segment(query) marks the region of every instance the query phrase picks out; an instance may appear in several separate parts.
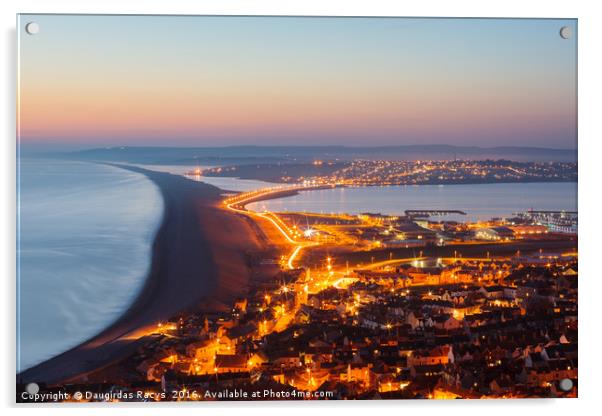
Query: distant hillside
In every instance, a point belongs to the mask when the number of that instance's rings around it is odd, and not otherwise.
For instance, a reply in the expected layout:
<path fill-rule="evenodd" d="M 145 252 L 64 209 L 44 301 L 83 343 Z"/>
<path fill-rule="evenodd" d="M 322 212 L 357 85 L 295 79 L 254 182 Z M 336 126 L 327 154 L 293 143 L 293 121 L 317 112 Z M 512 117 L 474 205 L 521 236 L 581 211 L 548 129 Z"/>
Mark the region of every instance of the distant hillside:
<path fill-rule="evenodd" d="M 290 146 L 244 146 L 222 147 L 114 147 L 100 148 L 64 153 L 60 156 L 83 160 L 98 160 L 135 163 L 158 164 L 192 165 L 197 164 L 214 165 L 256 163 L 297 162 L 318 159 L 338 159 L 342 160 L 363 159 L 400 160 L 442 160 L 463 159 L 470 160 L 503 159 L 515 161 L 531 161 L 535 162 L 554 161 L 577 162 L 577 151 L 569 149 L 552 149 L 528 147 L 494 147 L 490 148 L 443 145 L 405 145 L 399 146 L 365 147 L 323 146 L 296 147 Z"/>

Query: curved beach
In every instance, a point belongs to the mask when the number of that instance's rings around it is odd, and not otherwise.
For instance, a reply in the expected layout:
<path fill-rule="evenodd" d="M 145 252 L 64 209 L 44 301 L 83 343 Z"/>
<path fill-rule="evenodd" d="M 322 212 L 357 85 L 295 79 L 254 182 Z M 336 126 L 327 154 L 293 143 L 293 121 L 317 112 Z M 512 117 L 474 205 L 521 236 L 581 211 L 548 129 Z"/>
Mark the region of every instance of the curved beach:
<path fill-rule="evenodd" d="M 250 277 L 250 272 L 245 260 L 246 253 L 262 249 L 261 238 L 244 217 L 227 210 L 221 206 L 221 190 L 213 186 L 189 180 L 179 176 L 130 166 L 114 165 L 146 175 L 160 189 L 164 202 L 163 220 L 154 241 L 151 268 L 145 284 L 134 302 L 119 319 L 99 334 L 76 347 L 24 371 L 16 376 L 19 383 L 40 382 L 51 384 L 68 382 L 111 364 L 134 352 L 141 344 L 147 341 L 158 322 L 166 320 L 183 311 L 190 310 L 220 310 L 226 308 L 235 297 L 245 290 Z"/>

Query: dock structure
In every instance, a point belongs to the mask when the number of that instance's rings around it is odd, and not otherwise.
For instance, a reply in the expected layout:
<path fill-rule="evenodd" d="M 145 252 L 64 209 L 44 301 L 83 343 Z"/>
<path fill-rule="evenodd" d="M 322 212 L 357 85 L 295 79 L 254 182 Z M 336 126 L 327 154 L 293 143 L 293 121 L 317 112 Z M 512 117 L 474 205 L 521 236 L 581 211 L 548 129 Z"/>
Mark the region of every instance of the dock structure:
<path fill-rule="evenodd" d="M 553 210 L 534 210 L 530 209 L 525 212 L 528 214 L 532 214 L 532 215 L 536 214 L 541 215 L 578 215 L 578 211 Z"/>
<path fill-rule="evenodd" d="M 424 210 L 405 210 L 404 212 L 407 217 L 416 218 L 422 218 L 434 216 L 440 216 L 453 214 L 462 215 L 468 215 L 464 211 L 458 210 L 431 210 L 428 209 Z"/>

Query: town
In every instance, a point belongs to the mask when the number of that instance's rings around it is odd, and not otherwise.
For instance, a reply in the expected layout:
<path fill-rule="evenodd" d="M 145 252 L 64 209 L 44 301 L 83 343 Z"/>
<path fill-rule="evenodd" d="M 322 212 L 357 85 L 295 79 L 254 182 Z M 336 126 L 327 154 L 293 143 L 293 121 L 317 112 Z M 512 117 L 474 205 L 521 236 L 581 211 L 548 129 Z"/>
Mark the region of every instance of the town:
<path fill-rule="evenodd" d="M 229 196 L 223 205 L 237 214 L 252 217 L 264 228 L 271 228 L 273 245 L 269 251 L 250 254 L 250 265 L 258 277 L 228 310 L 185 312 L 149 330 L 142 345 L 131 357 L 61 386 L 60 391 L 93 392 L 73 400 L 193 400 L 372 399 L 434 399 L 536 397 L 576 397 L 577 386 L 566 392 L 559 388 L 559 380 L 577 381 L 577 292 L 576 212 L 518 212 L 513 218 L 474 223 L 436 219 L 447 214 L 464 215 L 461 211 L 410 210 L 396 216 L 365 213 L 361 215 L 254 212 L 245 210 L 247 203 L 317 186 L 305 184 L 300 187 L 277 187 Z M 60 387 L 45 386 L 50 394 Z"/>
<path fill-rule="evenodd" d="M 231 176 L 246 179 L 256 179 L 281 183 L 301 183 L 305 181 L 314 184 L 327 184 L 334 183 L 352 186 L 373 186 L 434 184 L 517 182 L 577 181 L 577 164 L 568 162 L 519 162 L 504 160 L 439 160 L 407 161 L 383 160 L 357 160 L 349 161 L 316 159 L 311 162 L 294 162 L 271 164 L 252 164 L 218 167 L 199 170 L 199 174 L 206 176 Z"/>

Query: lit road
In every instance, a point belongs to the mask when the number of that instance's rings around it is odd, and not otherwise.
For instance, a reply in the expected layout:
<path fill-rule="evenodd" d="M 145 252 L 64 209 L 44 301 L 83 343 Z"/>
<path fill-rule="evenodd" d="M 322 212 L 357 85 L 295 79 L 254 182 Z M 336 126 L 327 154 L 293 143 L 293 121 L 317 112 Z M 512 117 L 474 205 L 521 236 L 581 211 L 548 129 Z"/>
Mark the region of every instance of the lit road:
<path fill-rule="evenodd" d="M 297 245 L 289 257 L 289 258 L 287 262 L 287 266 L 290 268 L 288 269 L 294 269 L 294 263 L 293 263 L 295 259 L 298 255 L 301 250 L 303 249 L 304 245 Z"/>
<path fill-rule="evenodd" d="M 355 268 L 358 270 L 370 270 L 396 264 L 402 263 L 406 263 L 415 261 L 419 261 L 427 259 L 427 257 L 411 257 L 413 258 L 394 259 L 372 263 L 368 265 Z"/>
<path fill-rule="evenodd" d="M 412 263 L 416 261 L 424 261 L 430 258 L 428 257 L 411 257 L 413 258 L 394 259 L 377 262 L 354 268 L 357 270 L 367 271 L 403 263 Z M 463 262 L 479 262 L 502 261 L 509 261 L 512 259 L 506 256 L 498 257 L 442 257 L 437 259 L 442 263 L 454 263 L 458 261 Z"/>
<path fill-rule="evenodd" d="M 352 284 L 358 281 L 360 279 L 352 277 L 344 276 L 334 281 L 332 285 L 335 288 L 341 290 L 341 289 L 345 289 Z"/>
<path fill-rule="evenodd" d="M 225 204 L 228 209 L 244 215 L 255 216 L 262 218 L 268 221 L 277 229 L 287 242 L 294 246 L 294 248 L 285 263 L 289 269 L 295 269 L 294 262 L 298 257 L 303 248 L 318 244 L 311 242 L 299 241 L 294 238 L 295 234 L 276 214 L 268 211 L 261 213 L 244 209 L 245 204 L 255 201 L 259 198 L 266 198 L 272 195 L 288 191 L 305 190 L 313 187 L 298 186 L 281 187 L 277 187 L 243 193 L 225 200 Z"/>

